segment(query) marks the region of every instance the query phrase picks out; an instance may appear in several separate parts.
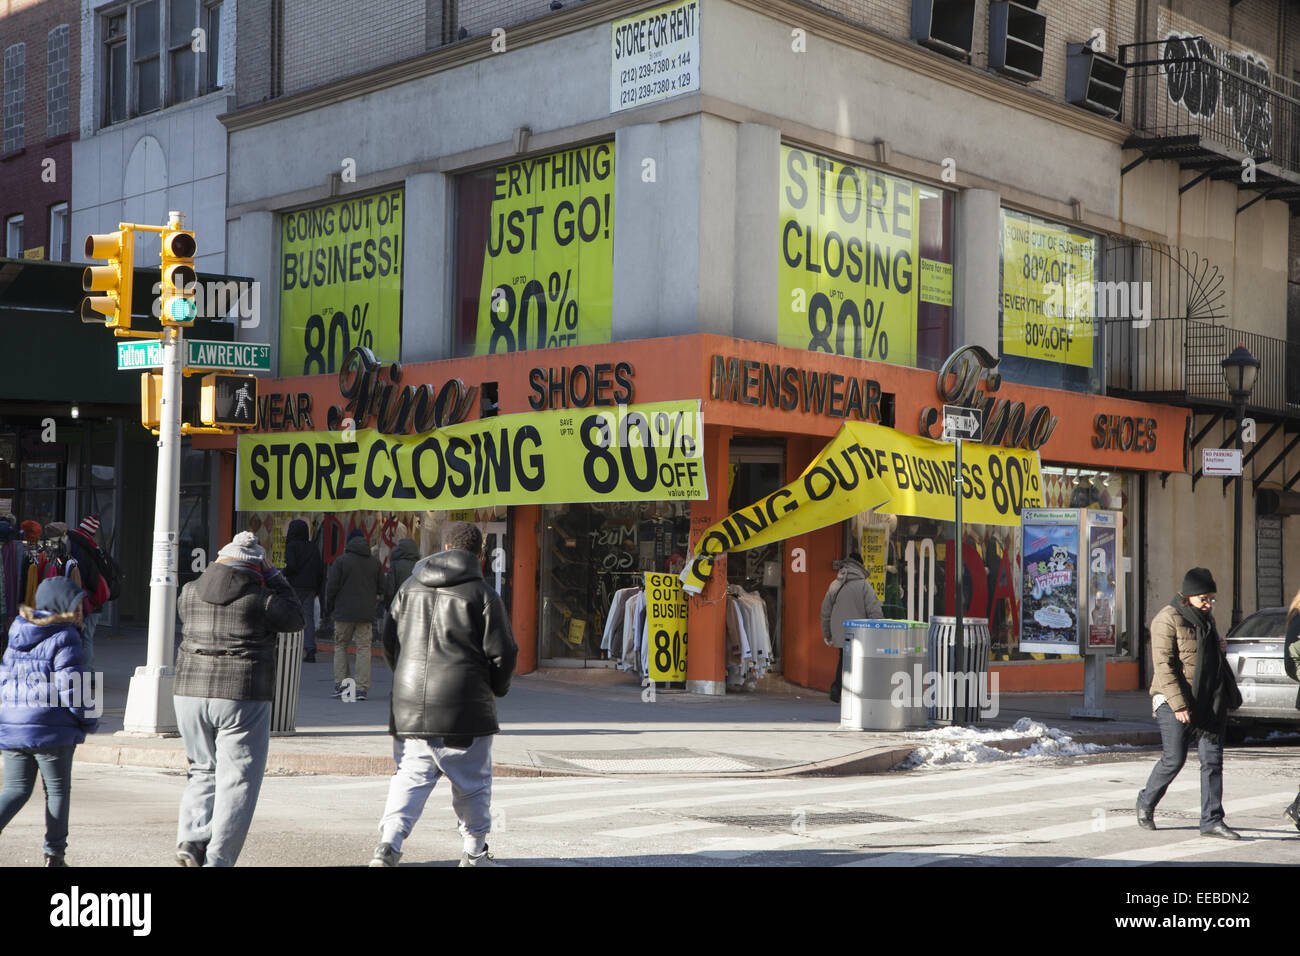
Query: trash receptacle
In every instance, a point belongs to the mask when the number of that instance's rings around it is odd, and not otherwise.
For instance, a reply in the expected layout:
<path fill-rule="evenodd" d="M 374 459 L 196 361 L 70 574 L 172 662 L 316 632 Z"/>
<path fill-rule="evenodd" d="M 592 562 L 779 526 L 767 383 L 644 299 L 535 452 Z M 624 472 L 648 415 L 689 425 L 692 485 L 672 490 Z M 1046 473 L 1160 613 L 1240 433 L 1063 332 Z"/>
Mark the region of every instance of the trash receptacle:
<path fill-rule="evenodd" d="M 929 698 L 936 703 L 925 707 L 927 719 L 935 722 L 950 724 L 977 723 L 981 712 L 981 700 L 985 698 L 990 651 L 990 633 L 987 618 L 963 617 L 964 640 L 960 659 L 956 648 L 957 622 L 954 616 L 935 616 L 930 620 L 927 644 L 927 679 L 935 682 L 935 688 Z"/>
<path fill-rule="evenodd" d="M 270 728 L 271 736 L 292 735 L 296 730 L 296 718 L 300 694 L 304 632 L 280 632 L 277 637 L 275 681 L 273 695 Z"/>
<path fill-rule="evenodd" d="M 926 627 L 925 623 L 902 620 L 865 619 L 844 621 L 845 649 L 841 697 L 841 728 L 856 730 L 906 730 L 925 726 L 925 716 L 920 689 L 910 686 L 919 675 L 926 651 L 922 632 Z"/>

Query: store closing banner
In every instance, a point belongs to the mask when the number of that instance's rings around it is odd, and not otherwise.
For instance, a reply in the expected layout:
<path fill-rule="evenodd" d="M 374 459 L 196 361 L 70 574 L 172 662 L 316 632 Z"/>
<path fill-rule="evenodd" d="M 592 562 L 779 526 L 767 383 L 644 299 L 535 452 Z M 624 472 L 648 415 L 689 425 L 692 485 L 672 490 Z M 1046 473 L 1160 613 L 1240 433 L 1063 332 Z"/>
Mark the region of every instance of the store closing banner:
<path fill-rule="evenodd" d="M 820 529 L 866 511 L 924 517 L 942 521 L 955 520 L 953 445 L 901 433 L 887 427 L 848 421 L 798 479 L 708 528 L 695 546 L 695 554 L 681 576 L 684 590 L 698 595 L 711 575 L 713 556 L 724 552 L 741 551 Z M 963 449 L 963 519 L 972 524 L 1019 525 L 1021 509 L 1041 504 L 1042 483 L 1038 453 L 965 443 Z"/>
<path fill-rule="evenodd" d="M 458 424 L 420 435 L 384 435 L 374 430 L 240 436 L 238 450 L 237 509 L 244 511 L 450 510 L 508 505 L 707 499 L 699 399 L 574 411 L 568 410 L 500 416 Z"/>

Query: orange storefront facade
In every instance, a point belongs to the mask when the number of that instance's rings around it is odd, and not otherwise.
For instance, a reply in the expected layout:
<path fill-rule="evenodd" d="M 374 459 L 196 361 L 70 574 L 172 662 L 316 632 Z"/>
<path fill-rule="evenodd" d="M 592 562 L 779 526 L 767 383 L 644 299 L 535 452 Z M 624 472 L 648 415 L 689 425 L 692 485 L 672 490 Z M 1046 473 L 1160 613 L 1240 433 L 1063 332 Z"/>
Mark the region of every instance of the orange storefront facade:
<path fill-rule="evenodd" d="M 439 396 L 442 422 L 579 407 L 699 400 L 708 500 L 631 504 L 612 509 L 575 501 L 573 508 L 520 504 L 474 514 L 502 548 L 495 571 L 510 604 L 523 673 L 544 665 L 611 666 L 614 655 L 600 648 L 612 593 L 644 571 L 676 571 L 704 528 L 798 476 L 846 420 L 862 420 L 937 439 L 939 411 L 945 403 L 984 406 L 986 425 L 1007 444 L 1040 452 L 1047 507 L 1102 507 L 1124 513 L 1125 624 L 1106 681 L 1114 690 L 1140 687 L 1140 584 L 1143 523 L 1141 472 L 1186 472 L 1187 412 L 1170 407 L 1001 382 L 988 353 L 963 348 L 938 373 L 708 334 L 380 367 L 370 377 L 376 400 L 358 429 L 391 419 L 402 388 L 427 385 L 430 399 Z M 921 618 L 951 612 L 951 525 L 920 517 L 883 521 L 867 516 L 786 540 L 760 554 L 740 552 L 717 564 L 710 587 L 689 602 L 688 689 L 709 694 L 751 687 L 728 670 L 726 591 L 746 591 L 770 627 L 771 672 L 795 684 L 823 690 L 830 685 L 838 657 L 820 638 L 820 604 L 833 575 L 832 561 L 862 547 L 872 550 L 887 616 Z M 1002 690 L 1077 690 L 1083 687 L 1083 663 L 1018 652 L 1019 535 L 1015 530 L 967 526 L 962 544 L 968 571 L 968 615 L 989 617 L 994 634 L 993 662 Z M 259 432 L 294 432 L 347 427 L 344 374 L 261 380 Z M 195 446 L 221 450 L 221 539 L 255 519 L 235 511 L 236 455 L 232 439 L 196 439 Z M 412 534 L 412 522 L 397 518 L 359 522 L 383 559 L 395 533 Z M 326 537 L 343 538 L 352 523 L 346 512 L 324 518 Z"/>

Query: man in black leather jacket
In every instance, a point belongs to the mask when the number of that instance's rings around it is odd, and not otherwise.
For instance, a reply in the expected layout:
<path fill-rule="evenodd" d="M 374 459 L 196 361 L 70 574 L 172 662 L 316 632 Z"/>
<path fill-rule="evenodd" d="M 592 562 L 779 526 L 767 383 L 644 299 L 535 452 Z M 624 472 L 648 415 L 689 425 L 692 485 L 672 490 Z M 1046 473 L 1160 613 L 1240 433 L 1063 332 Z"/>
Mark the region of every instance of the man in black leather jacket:
<path fill-rule="evenodd" d="M 391 780 L 387 803 L 380 825 L 382 838 L 370 866 L 397 866 L 403 840 L 410 834 L 435 784 L 444 773 L 449 778 L 464 843 L 460 866 L 495 865 L 485 840 L 491 824 L 491 739 L 499 730 L 494 698 L 507 694 L 518 654 L 504 602 L 484 581 L 481 568 L 482 534 L 474 524 L 454 521 L 443 533 L 443 550 L 418 562 L 392 600 L 383 638 L 385 656 L 394 676 L 389 729 L 394 738 L 394 758 L 398 768 Z"/>

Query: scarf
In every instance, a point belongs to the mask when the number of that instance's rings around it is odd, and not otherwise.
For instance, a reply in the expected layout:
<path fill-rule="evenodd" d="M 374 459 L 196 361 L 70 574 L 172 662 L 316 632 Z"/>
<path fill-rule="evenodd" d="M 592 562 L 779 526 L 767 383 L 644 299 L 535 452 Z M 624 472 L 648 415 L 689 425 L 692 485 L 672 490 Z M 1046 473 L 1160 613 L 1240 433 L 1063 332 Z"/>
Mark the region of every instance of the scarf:
<path fill-rule="evenodd" d="M 1212 615 L 1176 600 L 1175 604 L 1183 617 L 1192 627 L 1197 639 L 1196 681 L 1189 707 L 1190 724 L 1194 737 L 1204 737 L 1213 743 L 1221 743 L 1220 737 L 1225 725 L 1228 711 L 1241 706 L 1242 700 L 1233 675 L 1220 646 L 1219 635 Z"/>

